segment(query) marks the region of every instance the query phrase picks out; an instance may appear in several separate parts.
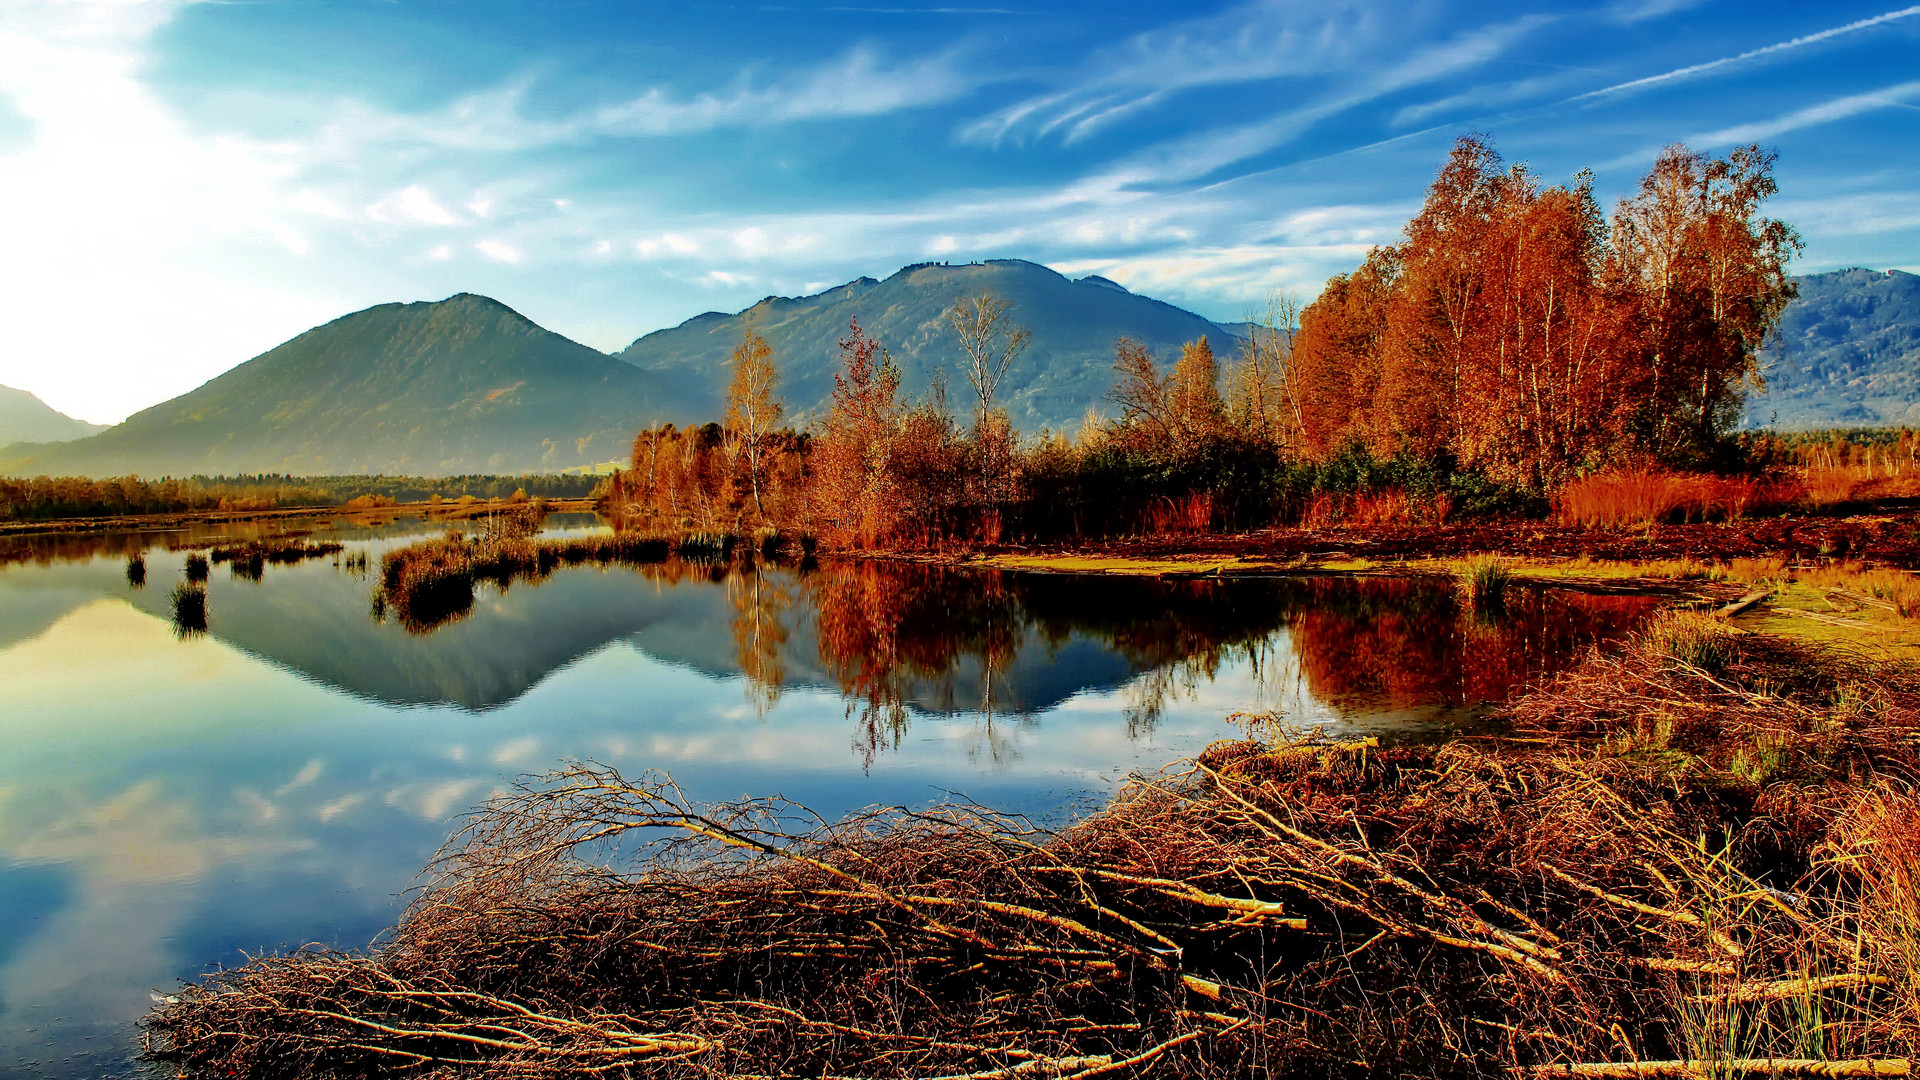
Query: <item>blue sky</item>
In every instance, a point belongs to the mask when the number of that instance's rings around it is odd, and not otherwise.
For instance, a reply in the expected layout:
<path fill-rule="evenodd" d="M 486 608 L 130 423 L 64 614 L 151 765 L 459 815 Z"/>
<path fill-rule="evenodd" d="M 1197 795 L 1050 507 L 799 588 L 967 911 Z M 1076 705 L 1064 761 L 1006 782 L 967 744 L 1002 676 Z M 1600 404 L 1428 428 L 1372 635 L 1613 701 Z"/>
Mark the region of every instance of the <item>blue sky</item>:
<path fill-rule="evenodd" d="M 1883 3 L 1615 0 L 1584 4 L 1425 2 L 1064 3 L 987 0 L 445 2 L 334 0 L 188 3 L 7 0 L 0 8 L 0 383 L 32 390 L 64 412 L 107 423 L 181 392 L 315 324 L 374 303 L 481 292 L 603 350 L 707 310 L 737 310 L 768 294 L 799 294 L 926 259 L 1031 258 L 1074 276 L 1095 272 L 1215 318 L 1237 318 L 1274 288 L 1305 297 L 1399 231 L 1454 136 L 1477 130 L 1554 182 L 1590 166 L 1607 204 L 1628 192 L 1661 146 L 1680 139 L 1709 152 L 1754 140 L 1780 151 L 1778 215 L 1798 225 L 1808 241 L 1801 271 L 1862 265 L 1920 270 L 1920 8 Z"/>

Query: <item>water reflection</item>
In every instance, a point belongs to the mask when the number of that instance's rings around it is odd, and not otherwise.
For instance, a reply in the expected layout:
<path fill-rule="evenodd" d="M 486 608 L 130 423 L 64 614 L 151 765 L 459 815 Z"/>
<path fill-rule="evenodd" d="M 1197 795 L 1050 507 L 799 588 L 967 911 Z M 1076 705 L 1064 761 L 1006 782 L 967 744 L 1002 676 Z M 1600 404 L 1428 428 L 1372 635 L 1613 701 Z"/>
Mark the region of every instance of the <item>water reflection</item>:
<path fill-rule="evenodd" d="M 314 537 L 347 545 L 332 556 L 207 577 L 204 635 L 176 637 L 171 591 L 186 582 L 188 554 L 271 536 L 262 528 L 0 542 L 0 840 L 0 1075 L 93 1076 L 123 1073 L 132 1022 L 153 990 L 249 951 L 310 941 L 355 948 L 393 920 L 395 901 L 462 811 L 514 776 L 576 758 L 671 771 L 695 799 L 783 793 L 833 816 L 872 803 L 924 803 L 950 790 L 1043 818 L 1101 794 L 1131 770 L 1156 767 L 1234 732 L 1221 719 L 1231 711 L 1277 709 L 1297 722 L 1341 722 L 1404 730 L 1463 717 L 1644 614 L 1645 600 L 1516 589 L 1504 613 L 1482 618 L 1462 610 L 1445 581 L 1369 579 L 1156 580 L 999 573 L 871 563 L 810 568 L 753 562 L 559 565 L 541 579 L 478 586 L 469 616 L 424 636 L 376 618 L 369 603 L 384 551 L 440 531 L 436 525 L 339 525 Z M 550 534 L 593 535 L 603 526 L 585 516 L 549 520 Z M 138 555 L 145 584 L 129 581 Z"/>
<path fill-rule="evenodd" d="M 1436 578 L 1283 577 L 1221 580 L 1010 573 L 879 562 L 794 566 L 752 561 L 623 563 L 611 555 L 542 565 L 538 575 L 481 581 L 463 618 L 425 628 L 387 620 L 369 584 L 379 553 L 434 530 L 416 526 L 340 532 L 347 546 L 310 563 L 232 560 L 242 572 L 210 581 L 203 549 L 234 536 L 80 537 L 18 541 L 0 557 L 69 571 L 44 575 L 0 612 L 0 646 L 38 634 L 59 613 L 95 596 L 112 596 L 356 697 L 392 706 L 451 705 L 478 711 L 507 705 L 559 670 L 618 641 L 718 679 L 741 679 L 755 713 L 763 715 L 792 688 L 830 689 L 842 696 L 869 756 L 901 741 L 916 714 L 970 714 L 1019 722 L 1087 690 L 1129 688 L 1125 722 L 1134 735 L 1151 730 L 1167 704 L 1214 680 L 1225 664 L 1243 664 L 1253 675 L 1257 708 L 1281 708 L 1307 719 L 1432 718 L 1505 697 L 1530 678 L 1563 666 L 1591 643 L 1623 632 L 1651 608 L 1647 598 L 1516 587 L 1502 608 L 1476 612 L 1460 603 L 1449 581 Z M 141 589 L 130 570 L 108 578 L 99 567 L 136 563 L 164 587 Z M 551 535 L 591 537 L 591 516 L 557 521 Z M 181 612 L 181 579 L 205 589 L 203 608 Z"/>

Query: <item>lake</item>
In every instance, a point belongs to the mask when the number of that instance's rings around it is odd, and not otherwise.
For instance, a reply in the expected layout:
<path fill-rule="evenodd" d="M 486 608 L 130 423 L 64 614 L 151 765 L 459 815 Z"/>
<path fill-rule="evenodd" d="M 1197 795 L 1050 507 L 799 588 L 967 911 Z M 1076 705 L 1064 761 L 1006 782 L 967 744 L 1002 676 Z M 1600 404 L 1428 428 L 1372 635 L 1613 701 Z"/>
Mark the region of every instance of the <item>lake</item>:
<path fill-rule="evenodd" d="M 1446 580 L 1367 577 L 1166 579 L 1008 573 L 871 562 L 797 566 L 680 563 L 561 567 L 541 580 L 478 588 L 473 606 L 432 627 L 406 625 L 371 602 L 382 552 L 441 531 L 422 522 L 321 524 L 312 539 L 343 542 L 345 552 L 246 575 L 212 565 L 204 633 L 176 627 L 169 598 L 192 550 L 263 534 L 264 527 L 0 540 L 0 1055 L 0 1075 L 135 1076 L 136 1019 L 180 980 L 274 947 L 367 945 L 396 918 L 405 892 L 461 814 L 515 778 L 576 759 L 670 773 L 694 799 L 783 794 L 832 817 L 873 803 L 920 805 L 959 795 L 1058 824 L 1095 805 L 1133 771 L 1156 769 L 1239 731 L 1228 714 L 1274 712 L 1291 724 L 1419 739 L 1476 722 L 1490 703 L 1634 626 L 1653 606 L 1650 599 L 1518 587 L 1500 613 L 1464 611 Z M 591 515 L 554 516 L 548 534 L 605 530 Z M 130 582 L 128 558 L 143 555 L 145 583 Z"/>

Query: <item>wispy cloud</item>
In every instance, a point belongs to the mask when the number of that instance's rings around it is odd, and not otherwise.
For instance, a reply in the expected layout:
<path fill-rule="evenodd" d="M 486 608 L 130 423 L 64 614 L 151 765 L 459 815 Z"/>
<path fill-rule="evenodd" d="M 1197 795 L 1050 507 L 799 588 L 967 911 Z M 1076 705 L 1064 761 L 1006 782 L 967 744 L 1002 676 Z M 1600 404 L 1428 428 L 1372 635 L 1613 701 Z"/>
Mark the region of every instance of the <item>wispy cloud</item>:
<path fill-rule="evenodd" d="M 1172 140 L 1129 157 L 1090 182 L 1121 187 L 1188 181 L 1210 176 L 1229 166 L 1286 145 L 1316 125 L 1401 90 L 1478 67 L 1548 21 L 1550 16 L 1529 16 L 1507 23 L 1465 32 L 1443 42 L 1423 48 L 1398 63 L 1386 64 L 1345 86 L 1307 104 L 1249 124 L 1222 129 L 1206 130 Z"/>
<path fill-rule="evenodd" d="M 986 145 L 1030 141 L 1058 131 L 1069 141 L 1085 137 L 1114 119 L 1134 113 L 1176 93 L 1209 86 L 1326 75 L 1347 70 L 1386 29 L 1374 5 L 1356 0 L 1344 0 L 1310 9 L 1276 0 L 1257 0 L 1208 16 L 1185 20 L 1136 35 L 1094 55 L 1065 80 L 1065 88 L 1031 96 L 964 125 L 957 134 L 963 142 Z"/>
<path fill-rule="evenodd" d="M 1658 86 L 1691 79 L 1737 67 L 1755 61 L 1919 15 L 1920 4 L 1853 22 L 1734 55 L 1616 84 L 1576 96 L 1570 101 L 1580 101 L 1631 93 Z"/>
<path fill-rule="evenodd" d="M 1705 0 L 1619 0 L 1606 9 L 1605 15 L 1615 21 L 1631 24 L 1663 17 L 1700 6 Z"/>
<path fill-rule="evenodd" d="M 1694 146 L 1705 147 L 1745 144 L 1770 139 L 1788 132 L 1839 121 L 1884 108 L 1907 105 L 1908 99 L 1920 97 L 1920 79 L 1865 93 L 1840 97 L 1769 119 L 1749 122 L 1691 136 L 1685 141 Z"/>
<path fill-rule="evenodd" d="M 654 89 L 628 101 L 598 110 L 580 124 L 583 129 L 597 135 L 672 135 L 730 127 L 752 127 L 806 120 L 871 116 L 948 101 L 978 86 L 979 77 L 964 70 L 955 51 L 889 66 L 872 48 L 856 48 L 838 60 L 788 82 L 759 86 L 744 75 L 736 86 L 726 91 L 685 98 L 665 90 Z"/>

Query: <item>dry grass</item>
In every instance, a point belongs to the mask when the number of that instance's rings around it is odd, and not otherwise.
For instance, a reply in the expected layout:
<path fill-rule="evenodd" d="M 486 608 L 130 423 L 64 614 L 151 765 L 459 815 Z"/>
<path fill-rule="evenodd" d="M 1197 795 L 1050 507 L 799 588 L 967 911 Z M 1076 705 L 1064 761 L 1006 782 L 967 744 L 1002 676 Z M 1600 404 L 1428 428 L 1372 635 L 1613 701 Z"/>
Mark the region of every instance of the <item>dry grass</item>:
<path fill-rule="evenodd" d="M 1595 474 L 1570 481 L 1555 495 L 1555 515 L 1563 522 L 1594 528 L 1622 528 L 1672 522 L 1736 519 L 1786 508 L 1802 496 L 1802 488 L 1790 482 L 1676 473 L 1659 470 L 1637 470 Z"/>
<path fill-rule="evenodd" d="M 1881 499 L 1920 496 L 1920 471 L 1883 465 L 1856 465 L 1840 466 L 1824 465 L 1801 469 L 1800 481 L 1804 489 L 1803 504 L 1813 510 L 1828 510 Z"/>
<path fill-rule="evenodd" d="M 1423 526 L 1444 524 L 1452 511 L 1452 501 L 1448 495 L 1413 496 L 1398 487 L 1353 493 L 1317 492 L 1307 502 L 1300 515 L 1300 524 L 1309 528 L 1322 528 L 1335 525 L 1364 526 Z"/>
<path fill-rule="evenodd" d="M 1795 577 L 1800 581 L 1824 590 L 1830 598 L 1848 602 L 1856 606 L 1863 605 L 1881 608 L 1905 618 L 1920 618 L 1920 577 L 1909 571 L 1882 567 L 1873 567 L 1857 562 L 1833 562 L 1818 566 L 1794 570 Z"/>
<path fill-rule="evenodd" d="M 370 955 L 311 952 L 264 958 L 191 987 L 148 1019 L 156 1053 L 190 1076 L 358 1077 L 393 1069 L 440 1077 L 613 1075 L 629 1077 L 1477 1077 L 1509 1071 L 1568 1076 L 1903 1075 L 1916 1049 L 1920 911 L 1913 868 L 1920 849 L 1920 671 L 1672 622 L 1649 631 L 1624 656 L 1598 656 L 1510 709 L 1515 737 L 1385 748 L 1296 737 L 1215 745 L 1196 761 L 1129 785 L 1104 810 L 1057 834 L 969 805 L 928 812 L 882 809 L 829 825 L 784 802 L 692 807 L 664 777 L 631 780 L 592 765 L 541 778 L 487 804 L 445 851 L 388 944 Z M 1713 663 L 1687 640 L 1712 637 Z"/>

